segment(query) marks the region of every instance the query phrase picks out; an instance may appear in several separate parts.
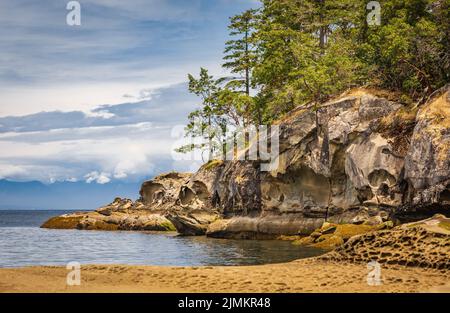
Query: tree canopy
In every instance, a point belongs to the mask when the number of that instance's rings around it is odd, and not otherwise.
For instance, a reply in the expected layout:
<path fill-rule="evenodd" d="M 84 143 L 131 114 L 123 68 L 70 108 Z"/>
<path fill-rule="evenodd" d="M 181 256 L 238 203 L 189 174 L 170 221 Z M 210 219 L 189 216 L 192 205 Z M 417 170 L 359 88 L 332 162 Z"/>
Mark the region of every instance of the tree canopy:
<path fill-rule="evenodd" d="M 381 25 L 369 25 L 367 16 L 371 11 L 367 9 L 368 0 L 261 0 L 261 6 L 230 18 L 230 39 L 225 44 L 223 67 L 231 72 L 229 77 L 215 79 L 203 68 L 198 80 L 189 74 L 189 90 L 202 99 L 202 108 L 192 113 L 189 119 L 199 118 L 202 122 L 196 128 L 191 124 L 187 127 L 188 135 L 192 135 L 213 124 L 220 128 L 230 125 L 242 126 L 257 125 L 268 125 L 297 106 L 309 103 L 318 105 L 330 97 L 356 86 L 372 86 L 394 91 L 403 95 L 401 99 L 407 103 L 422 99 L 449 82 L 450 68 L 449 44 L 450 22 L 450 0 L 380 0 Z"/>

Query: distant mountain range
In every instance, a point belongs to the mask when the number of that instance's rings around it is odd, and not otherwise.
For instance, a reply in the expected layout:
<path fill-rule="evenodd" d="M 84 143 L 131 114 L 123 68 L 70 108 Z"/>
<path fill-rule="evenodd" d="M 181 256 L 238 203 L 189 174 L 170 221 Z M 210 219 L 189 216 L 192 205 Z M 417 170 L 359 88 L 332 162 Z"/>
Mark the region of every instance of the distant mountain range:
<path fill-rule="evenodd" d="M 133 183 L 113 182 L 101 185 L 101 184 L 81 182 L 58 182 L 51 184 L 45 184 L 37 181 L 23 182 L 16 182 L 5 180 L 0 180 L 0 209 L 20 209 L 83 210 L 92 210 L 111 202 L 117 197 L 129 198 L 134 200 L 139 197 L 139 191 L 141 183 Z"/>

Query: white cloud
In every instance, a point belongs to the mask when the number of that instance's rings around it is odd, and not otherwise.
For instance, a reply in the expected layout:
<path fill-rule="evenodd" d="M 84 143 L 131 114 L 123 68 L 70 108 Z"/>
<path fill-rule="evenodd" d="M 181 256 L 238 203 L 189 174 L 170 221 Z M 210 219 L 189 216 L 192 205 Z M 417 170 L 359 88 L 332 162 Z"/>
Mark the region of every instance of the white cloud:
<path fill-rule="evenodd" d="M 95 182 L 99 184 L 105 184 L 110 182 L 111 181 L 109 173 L 93 171 L 94 172 L 88 173 L 88 174 L 84 176 L 86 180 L 87 183 L 90 183 Z"/>
<path fill-rule="evenodd" d="M 0 118 L 2 126 L 0 130 L 0 176 L 14 180 L 38 180 L 48 182 L 52 181 L 85 180 L 105 182 L 105 177 L 111 180 L 137 181 L 172 169 L 171 152 L 175 138 L 170 137 L 172 126 L 185 123 L 187 114 L 194 109 L 195 103 L 182 84 L 159 90 L 153 92 L 152 100 L 141 102 L 99 107 L 88 114 L 79 111 L 67 112 L 47 112 L 25 116 Z M 86 178 L 87 173 L 92 174 Z"/>
<path fill-rule="evenodd" d="M 206 67 L 216 74 L 222 73 L 221 66 L 223 45 L 227 35 L 228 16 L 239 12 L 250 5 L 247 0 L 187 0 L 87 0 L 82 2 L 82 26 L 76 29 L 65 26 L 65 6 L 58 0 L 39 2 L 28 0 L 0 1 L 0 87 L 3 103 L 0 107 L 0 116 L 29 114 L 46 110 L 79 110 L 86 111 L 100 104 L 116 104 L 123 101 L 123 95 L 132 95 L 137 98 L 148 95 L 139 95 L 140 91 L 148 87 L 155 88 L 184 81 L 188 73 L 196 73 L 200 66 Z"/>
<path fill-rule="evenodd" d="M 2 179 L 10 177 L 18 177 L 18 176 L 26 174 L 26 169 L 20 166 L 8 164 L 1 164 L 0 162 L 0 179 Z"/>
<path fill-rule="evenodd" d="M 86 180 L 104 183 L 108 179 L 135 181 L 144 177 L 148 177 L 170 169 L 170 129 L 162 128 L 152 128 L 145 124 L 140 126 L 136 125 L 113 127 L 98 127 L 83 129 L 69 129 L 56 131 L 58 134 L 56 138 L 48 138 L 55 135 L 53 130 L 33 133 L 34 137 L 19 141 L 18 138 L 5 140 L 0 140 L 0 177 L 16 180 L 37 180 L 49 182 L 53 179 L 58 181 L 73 180 Z M 14 136 L 31 136 L 27 132 Z M 86 173 L 90 174 L 87 178 Z"/>
<path fill-rule="evenodd" d="M 86 112 L 85 113 L 87 117 L 91 117 L 105 119 L 110 119 L 114 117 L 115 115 L 115 114 L 105 111 L 107 110 L 103 110 L 95 111 L 90 110 Z"/>

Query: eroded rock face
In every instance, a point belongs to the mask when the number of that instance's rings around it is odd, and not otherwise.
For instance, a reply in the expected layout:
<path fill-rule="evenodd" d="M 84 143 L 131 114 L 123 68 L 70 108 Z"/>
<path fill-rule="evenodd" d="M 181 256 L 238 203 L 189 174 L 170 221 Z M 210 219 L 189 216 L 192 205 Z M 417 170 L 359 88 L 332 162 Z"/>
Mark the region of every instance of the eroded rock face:
<path fill-rule="evenodd" d="M 404 215 L 416 220 L 432 216 L 437 206 L 441 211 L 450 210 L 450 105 L 448 89 L 444 89 L 421 108 L 419 113 L 403 124 L 403 106 L 363 91 L 354 93 L 322 105 L 315 111 L 308 107 L 299 107 L 278 123 L 280 128 L 278 167 L 270 172 L 262 172 L 257 161 L 210 161 L 193 174 L 170 173 L 158 176 L 142 185 L 140 199 L 136 201 L 117 199 L 111 204 L 96 211 L 106 223 L 121 214 L 151 214 L 165 217 L 174 225 L 180 234 L 230 238 L 272 238 L 281 235 L 308 235 L 327 222 L 339 224 L 361 224 L 370 221 L 374 223 L 388 219 L 401 220 Z M 143 221 L 134 224 L 130 222 L 112 224 L 140 230 L 147 222 Z M 418 208 L 422 208 L 422 214 L 417 214 Z M 410 208 L 414 208 L 416 213 L 411 213 Z"/>
<path fill-rule="evenodd" d="M 300 214 L 267 214 L 269 215 L 252 217 L 248 216 L 236 216 L 226 219 L 217 220 L 207 227 L 206 235 L 213 238 L 246 239 L 272 239 L 282 235 L 302 234 L 307 235 L 317 228 L 321 226 L 325 219 L 321 218 L 306 218 Z"/>
<path fill-rule="evenodd" d="M 185 185 L 191 175 L 187 173 L 179 173 L 174 172 L 170 173 L 164 174 L 158 176 L 151 180 L 144 182 L 141 187 L 140 193 L 141 197 L 138 202 L 140 202 L 150 209 L 163 209 L 169 204 L 174 203 L 178 200 L 180 195 L 179 192 L 181 186 Z"/>
<path fill-rule="evenodd" d="M 101 214 L 102 215 L 106 216 L 110 216 L 115 212 L 119 212 L 126 213 L 128 209 L 132 208 L 134 205 L 133 201 L 129 199 L 126 199 L 116 198 L 112 203 L 103 207 L 97 209 L 96 212 Z"/>
<path fill-rule="evenodd" d="M 242 215 L 246 216 L 250 216 L 260 212 L 261 202 L 261 186 L 259 166 L 256 162 L 237 161 L 233 162 L 227 162 L 217 174 L 217 179 L 213 187 L 215 196 L 215 206 L 219 208 L 220 212 L 226 216 Z"/>
<path fill-rule="evenodd" d="M 339 247 L 351 238 L 355 236 L 382 229 L 389 229 L 393 227 L 392 221 L 383 222 L 383 219 L 379 216 L 375 216 L 366 220 L 361 224 L 335 224 L 326 222 L 318 229 L 317 229 L 308 236 L 299 238 L 293 237 L 291 239 L 295 245 L 302 245 L 309 246 L 326 250 L 330 250 Z"/>
<path fill-rule="evenodd" d="M 220 199 L 214 189 L 217 183 L 219 176 L 223 169 L 224 163 L 217 161 L 213 161 L 204 165 L 194 174 L 189 177 L 176 191 L 179 194 L 176 200 L 169 203 L 170 207 L 166 212 L 165 215 L 175 226 L 180 234 L 188 236 L 204 235 L 209 224 L 220 218 L 220 213 L 215 209 L 220 202 Z"/>
<path fill-rule="evenodd" d="M 68 229 L 93 230 L 160 231 L 176 231 L 175 226 L 164 216 L 170 202 L 169 201 L 175 202 L 178 198 L 176 191 L 183 184 L 190 175 L 186 174 L 172 173 L 157 176 L 154 180 L 144 182 L 141 189 L 141 198 L 134 202 L 130 199 L 125 199 L 117 198 L 111 203 L 98 209 L 93 212 L 82 212 L 64 215 L 53 218 L 44 223 L 41 227 L 45 228 Z"/>
<path fill-rule="evenodd" d="M 375 261 L 381 264 L 391 264 L 441 269 L 450 269 L 450 219 L 438 215 L 434 217 L 417 223 L 409 224 L 405 224 L 388 231 L 384 230 L 353 237 L 348 240 L 345 244 L 320 258 L 327 260 L 339 261 L 343 260 L 358 263 L 367 263 Z"/>
<path fill-rule="evenodd" d="M 251 237 L 251 233 L 262 235 L 307 235 L 328 220 L 344 223 L 352 223 L 354 219 L 361 216 L 361 211 L 375 208 L 376 212 L 367 213 L 367 219 L 377 214 L 379 207 L 394 207 L 401 204 L 402 194 L 396 190 L 404 164 L 404 159 L 394 153 L 389 138 L 385 138 L 375 130 L 380 119 L 399 109 L 402 105 L 366 94 L 358 96 L 351 96 L 325 104 L 315 113 L 310 108 L 298 109 L 281 122 L 279 165 L 277 169 L 269 173 L 259 172 L 258 167 L 249 162 L 232 162 L 226 166 L 226 173 L 220 174 L 224 183 L 216 188 L 222 196 L 227 189 L 227 201 L 220 206 L 221 212 L 232 219 L 229 223 L 217 224 L 207 231 L 209 236 L 240 236 Z M 253 218 L 251 222 L 243 216 Z"/>
<path fill-rule="evenodd" d="M 444 89 L 420 110 L 417 115 L 417 122 L 406 159 L 405 170 L 405 179 L 407 180 L 409 188 L 406 201 L 418 206 L 439 204 L 447 206 L 450 211 L 450 95 L 448 88 Z"/>
<path fill-rule="evenodd" d="M 176 211 L 168 211 L 165 216 L 175 227 L 180 235 L 187 236 L 197 236 L 205 234 L 209 225 L 214 222 L 220 217 L 218 213 L 205 210 L 199 211 Z"/>

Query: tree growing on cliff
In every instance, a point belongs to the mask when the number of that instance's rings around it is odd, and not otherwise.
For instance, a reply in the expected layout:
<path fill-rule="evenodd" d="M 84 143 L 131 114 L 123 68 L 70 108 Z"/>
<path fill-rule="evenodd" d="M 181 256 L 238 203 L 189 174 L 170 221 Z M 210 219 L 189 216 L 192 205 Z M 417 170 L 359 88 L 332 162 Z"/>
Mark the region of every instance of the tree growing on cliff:
<path fill-rule="evenodd" d="M 360 44 L 357 52 L 361 60 L 372 68 L 370 74 L 372 82 L 384 88 L 402 91 L 412 99 L 423 97 L 447 83 L 450 77 L 449 33 L 450 25 L 450 0 L 435 1 L 427 0 L 387 0 L 382 2 L 382 24 L 377 27 L 361 27 Z"/>
<path fill-rule="evenodd" d="M 318 105 L 334 95 L 354 86 L 366 85 L 377 86 L 403 93 L 404 102 L 426 99 L 427 95 L 449 82 L 450 74 L 450 0 L 386 0 L 382 2 L 381 25 L 371 27 L 367 22 L 367 1 L 361 0 L 261 0 L 262 6 L 258 11 L 250 10 L 231 18 L 230 34 L 233 38 L 226 43 L 224 67 L 240 77 L 232 77 L 224 86 L 225 80 L 204 79 L 206 90 L 214 91 L 208 97 L 190 85 L 190 90 L 203 98 L 204 108 L 192 113 L 190 117 L 203 119 L 202 125 L 227 125 L 246 126 L 251 123 L 269 124 L 299 105 L 303 105 L 317 111 Z M 192 125 L 188 130 L 193 133 L 197 132 Z M 251 88 L 256 92 L 255 96 L 250 95 Z M 203 130 L 206 126 L 200 126 L 198 130 Z"/>
<path fill-rule="evenodd" d="M 229 78 L 226 86 L 226 90 L 222 97 L 222 101 L 228 101 L 227 107 L 234 107 L 235 111 L 239 113 L 242 118 L 242 125 L 245 127 L 252 123 L 262 125 L 262 109 L 253 99 L 250 94 L 252 86 L 251 80 L 252 72 L 256 62 L 256 54 L 253 36 L 257 22 L 258 14 L 258 10 L 251 9 L 230 18 L 229 33 L 231 39 L 225 43 L 224 62 L 223 67 L 229 69 L 232 73 L 240 76 Z"/>
<path fill-rule="evenodd" d="M 223 78 L 216 79 L 208 73 L 208 70 L 201 68 L 198 79 L 190 74 L 188 75 L 189 83 L 188 87 L 190 92 L 198 96 L 201 100 L 201 104 L 199 108 L 189 114 L 188 118 L 189 122 L 185 129 L 185 137 L 194 139 L 203 139 L 177 148 L 175 152 L 184 153 L 191 152 L 195 150 L 208 151 L 208 159 L 211 160 L 220 155 L 225 155 L 227 147 L 226 142 L 227 129 L 245 127 L 246 120 L 250 119 L 249 114 L 253 99 L 251 97 L 224 86 L 227 79 Z"/>
<path fill-rule="evenodd" d="M 229 40 L 225 43 L 224 60 L 226 61 L 223 65 L 224 68 L 230 69 L 232 73 L 242 75 L 239 77 L 235 77 L 230 80 L 227 86 L 233 89 L 243 90 L 246 95 L 250 96 L 251 82 L 251 72 L 256 61 L 256 56 L 252 37 L 256 24 L 256 18 L 257 10 L 248 10 L 240 14 L 230 18 L 230 24 L 228 27 L 230 31 L 229 35 L 233 38 Z"/>
<path fill-rule="evenodd" d="M 359 65 L 354 52 L 355 43 L 349 35 L 352 26 L 351 19 L 358 11 L 354 9 L 359 1 L 303 0 L 264 0 L 260 19 L 255 36 L 258 47 L 258 60 L 254 70 L 254 80 L 261 91 L 262 96 L 267 102 L 270 117 L 276 118 L 291 110 L 296 106 L 308 102 L 320 102 L 324 100 L 330 95 L 341 91 L 357 82 L 357 72 Z"/>
<path fill-rule="evenodd" d="M 192 138 L 203 138 L 205 141 L 198 143 L 191 143 L 175 149 L 178 153 L 187 153 L 197 149 L 202 150 L 207 150 L 209 154 L 209 160 L 213 159 L 214 152 L 217 148 L 217 144 L 215 142 L 215 138 L 217 135 L 217 129 L 223 129 L 225 122 L 221 117 L 217 101 L 219 93 L 221 89 L 220 86 L 221 80 L 215 80 L 214 77 L 209 74 L 207 69 L 201 68 L 198 79 L 192 75 L 188 74 L 189 83 L 188 87 L 190 92 L 200 97 L 201 101 L 200 108 L 190 113 L 188 117 L 189 122 L 185 129 L 185 136 Z"/>

